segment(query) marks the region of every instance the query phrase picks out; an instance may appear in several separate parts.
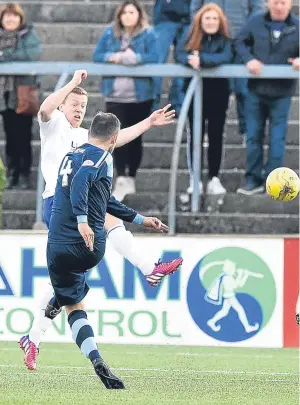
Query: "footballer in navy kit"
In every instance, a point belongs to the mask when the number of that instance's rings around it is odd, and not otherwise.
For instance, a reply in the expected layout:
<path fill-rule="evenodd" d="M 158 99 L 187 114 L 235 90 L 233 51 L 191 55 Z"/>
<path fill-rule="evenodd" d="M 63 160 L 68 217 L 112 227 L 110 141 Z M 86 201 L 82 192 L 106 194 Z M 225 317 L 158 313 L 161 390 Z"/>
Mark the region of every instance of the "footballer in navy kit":
<path fill-rule="evenodd" d="M 66 155 L 60 167 L 49 229 L 47 249 L 47 261 L 49 273 L 56 297 L 61 307 L 65 305 L 73 339 L 87 358 L 91 360 L 97 374 L 108 389 L 124 389 L 124 383 L 112 373 L 100 355 L 95 342 L 93 330 L 88 321 L 84 306 L 83 300 L 89 289 L 85 280 L 85 272 L 99 263 L 103 256 L 105 251 L 106 236 L 104 226 L 106 212 L 128 222 L 133 222 L 160 231 L 165 231 L 169 228 L 156 218 L 140 216 L 135 210 L 129 208 L 110 196 L 112 187 L 113 169 L 113 161 L 111 153 L 114 148 L 120 128 L 120 122 L 114 114 L 98 113 L 93 120 L 89 133 L 89 143 L 84 144 Z"/>

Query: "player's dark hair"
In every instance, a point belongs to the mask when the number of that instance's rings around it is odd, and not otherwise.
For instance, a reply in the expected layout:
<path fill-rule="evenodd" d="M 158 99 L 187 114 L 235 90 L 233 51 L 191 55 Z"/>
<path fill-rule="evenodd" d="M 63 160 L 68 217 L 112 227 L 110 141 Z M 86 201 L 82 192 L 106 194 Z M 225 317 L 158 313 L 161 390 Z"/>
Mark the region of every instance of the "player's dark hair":
<path fill-rule="evenodd" d="M 109 139 L 120 131 L 120 127 L 121 125 L 119 120 L 114 114 L 110 113 L 98 112 L 94 118 L 91 124 L 89 132 L 89 136 L 93 138 L 97 138 L 105 140 Z"/>

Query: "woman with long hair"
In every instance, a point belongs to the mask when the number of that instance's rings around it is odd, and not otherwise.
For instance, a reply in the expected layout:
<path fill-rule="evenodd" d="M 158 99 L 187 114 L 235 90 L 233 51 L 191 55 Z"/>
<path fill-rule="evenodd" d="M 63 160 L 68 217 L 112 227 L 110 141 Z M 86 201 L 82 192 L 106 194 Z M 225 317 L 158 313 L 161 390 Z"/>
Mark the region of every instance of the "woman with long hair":
<path fill-rule="evenodd" d="M 157 40 L 153 30 L 149 28 L 146 12 L 136 0 L 125 2 L 117 9 L 113 26 L 106 29 L 100 38 L 94 52 L 94 62 L 113 63 L 127 65 L 134 65 L 158 62 Z M 118 116 L 123 127 L 131 126 L 148 117 L 151 111 L 154 95 L 154 90 L 151 77 L 136 78 L 122 77 L 108 77 L 103 79 L 101 90 L 105 97 L 106 103 L 106 110 Z M 121 202 L 126 195 L 135 193 L 135 178 L 142 159 L 142 136 L 114 151 L 114 160 L 117 172 L 117 177 L 113 195 Z"/>
<path fill-rule="evenodd" d="M 180 56 L 180 61 L 194 69 L 209 68 L 215 67 L 231 62 L 233 57 L 232 47 L 232 43 L 229 37 L 226 17 L 220 7 L 213 3 L 209 3 L 200 9 L 194 17 L 188 39 L 182 44 Z M 226 190 L 221 183 L 219 177 L 219 173 L 222 156 L 223 134 L 230 91 L 228 79 L 222 78 L 206 78 L 203 80 L 202 137 L 207 130 L 209 143 L 208 152 L 208 164 L 209 178 L 206 191 L 210 195 L 225 194 Z M 190 166 L 191 166 L 193 151 L 193 102 L 189 110 L 190 132 L 191 132 L 189 150 L 188 150 Z M 201 181 L 199 185 L 199 193 L 203 193 L 203 185 Z M 185 82 L 185 88 L 187 88 L 190 81 L 188 78 Z M 192 182 L 187 192 L 192 193 Z"/>
<path fill-rule="evenodd" d="M 32 160 L 31 146 L 33 114 L 24 111 L 24 104 L 21 109 L 21 89 L 37 88 L 38 85 L 36 76 L 7 76 L 0 76 L 0 114 L 2 115 L 4 131 L 6 136 L 6 164 L 8 169 L 7 174 L 7 189 L 16 188 L 27 189 L 30 187 L 29 178 Z M 27 61 L 34 61 L 39 59 L 40 55 L 40 42 L 35 30 L 32 26 L 26 24 L 24 13 L 21 7 L 15 3 L 9 3 L 2 10 L 0 14 L 0 62 Z"/>

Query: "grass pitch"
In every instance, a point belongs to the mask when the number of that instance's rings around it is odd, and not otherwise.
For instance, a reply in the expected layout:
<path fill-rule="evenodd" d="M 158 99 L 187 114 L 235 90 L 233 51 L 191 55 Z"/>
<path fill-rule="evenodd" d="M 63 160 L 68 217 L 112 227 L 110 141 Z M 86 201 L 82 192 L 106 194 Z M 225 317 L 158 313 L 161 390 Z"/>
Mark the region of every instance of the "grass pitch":
<path fill-rule="evenodd" d="M 144 405 L 169 405 L 173 404 L 194 405 L 293 405 L 299 404 L 299 352 L 295 349 L 260 349 L 151 346 L 105 345 L 100 347 L 102 356 L 124 381 L 127 389 L 123 391 L 107 391 L 94 373 L 89 361 L 82 356 L 75 344 L 42 344 L 38 362 L 38 371 L 33 373 L 28 372 L 23 363 L 23 355 L 17 344 L 0 342 L 0 405 Z"/>

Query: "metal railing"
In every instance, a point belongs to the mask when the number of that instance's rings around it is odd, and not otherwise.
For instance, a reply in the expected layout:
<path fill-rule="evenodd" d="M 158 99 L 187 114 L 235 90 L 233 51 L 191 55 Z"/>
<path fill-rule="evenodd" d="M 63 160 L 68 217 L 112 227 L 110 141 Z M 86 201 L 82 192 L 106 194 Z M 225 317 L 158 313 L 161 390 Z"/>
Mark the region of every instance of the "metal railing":
<path fill-rule="evenodd" d="M 178 164 L 181 144 L 190 104 L 194 98 L 194 115 L 193 134 L 194 138 L 193 155 L 193 189 L 191 209 L 194 214 L 199 210 L 200 197 L 198 191 L 198 184 L 201 178 L 201 164 L 202 98 L 203 78 L 207 77 L 216 78 L 236 78 L 241 77 L 282 79 L 283 78 L 299 79 L 299 72 L 293 70 L 291 66 L 285 65 L 265 65 L 260 76 L 252 76 L 243 65 L 225 65 L 219 68 L 194 70 L 177 64 L 153 64 L 130 67 L 110 64 L 101 64 L 86 62 L 28 62 L 18 63 L 0 63 L 0 75 L 60 75 L 59 79 L 55 87 L 55 91 L 62 87 L 70 76 L 78 69 L 87 69 L 89 76 L 111 76 L 146 77 L 188 77 L 192 78 L 184 99 L 177 125 L 172 157 L 169 187 L 168 208 L 168 216 L 169 234 L 174 236 L 176 229 L 176 195 Z M 42 194 L 44 183 L 39 164 L 37 187 L 36 214 L 36 224 L 42 223 Z"/>

